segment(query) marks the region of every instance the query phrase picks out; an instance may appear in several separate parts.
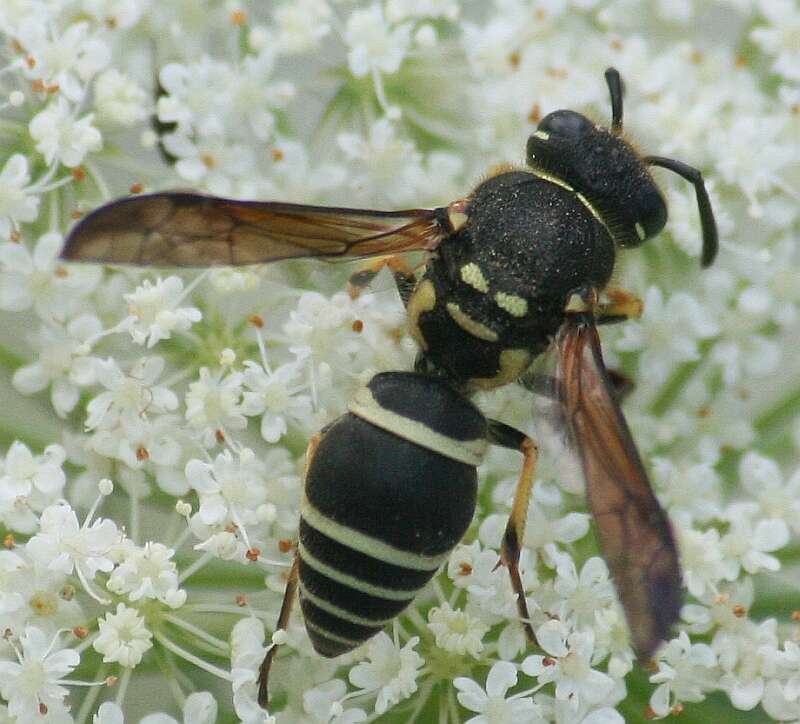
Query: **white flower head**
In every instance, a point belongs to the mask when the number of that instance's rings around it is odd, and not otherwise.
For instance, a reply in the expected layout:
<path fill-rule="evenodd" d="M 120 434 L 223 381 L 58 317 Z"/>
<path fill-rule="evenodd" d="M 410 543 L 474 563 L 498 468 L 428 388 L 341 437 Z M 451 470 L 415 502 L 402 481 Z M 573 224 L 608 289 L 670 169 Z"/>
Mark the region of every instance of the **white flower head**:
<path fill-rule="evenodd" d="M 390 707 L 413 694 L 417 689 L 418 670 L 424 665 L 424 660 L 413 650 L 419 642 L 419 637 L 412 637 L 402 648 L 395 644 L 386 633 L 381 632 L 370 640 L 366 645 L 369 662 L 361 662 L 352 668 L 349 675 L 351 683 L 366 692 L 378 692 L 375 704 L 375 713 L 382 714 Z"/>
<path fill-rule="evenodd" d="M 144 620 L 136 609 L 128 607 L 122 603 L 117 603 L 116 613 L 107 613 L 104 618 L 98 620 L 99 632 L 93 643 L 93 648 L 99 653 L 103 655 L 103 662 L 116 662 L 125 667 L 134 668 L 140 663 L 145 652 L 152 648 L 152 634 L 145 624 Z"/>

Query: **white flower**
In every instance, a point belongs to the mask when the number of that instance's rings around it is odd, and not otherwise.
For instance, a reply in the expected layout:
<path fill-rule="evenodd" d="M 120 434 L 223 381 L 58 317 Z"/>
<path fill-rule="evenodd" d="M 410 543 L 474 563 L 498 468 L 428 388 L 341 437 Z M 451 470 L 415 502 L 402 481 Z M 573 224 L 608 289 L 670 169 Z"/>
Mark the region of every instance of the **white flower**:
<path fill-rule="evenodd" d="M 421 162 L 422 157 L 412 141 L 398 136 L 397 129 L 387 118 L 381 118 L 373 123 L 366 134 L 342 133 L 337 136 L 337 143 L 356 170 L 349 185 L 357 195 L 369 194 L 378 200 L 393 198 L 395 203 L 401 203 L 411 199 L 424 181 Z"/>
<path fill-rule="evenodd" d="M 517 684 L 517 671 L 515 666 L 509 662 L 499 661 L 493 665 L 487 676 L 485 692 L 474 680 L 464 677 L 456 678 L 453 683 L 458 692 L 457 697 L 462 706 L 480 715 L 468 719 L 465 724 L 504 724 L 508 723 L 537 724 L 545 722 L 541 709 L 533 701 L 530 697 L 515 698 L 515 697 L 506 698 L 507 691 Z"/>
<path fill-rule="evenodd" d="M 133 3 L 128 0 L 81 0 L 80 7 L 99 22 L 103 22 L 116 29 L 128 29 L 135 25 L 148 10 L 151 4 L 151 0 L 137 0 Z"/>
<path fill-rule="evenodd" d="M 91 436 L 89 444 L 90 449 L 104 456 L 120 460 L 130 468 L 139 469 L 150 463 L 156 467 L 172 467 L 178 465 L 181 458 L 182 448 L 175 438 L 180 429 L 180 418 L 175 415 L 159 415 L 145 418 L 126 416 L 121 417 L 118 426 L 112 429 L 99 429 Z M 176 486 L 163 479 L 163 470 L 159 470 L 158 484 L 164 489 L 177 494 L 184 494 L 186 490 L 185 482 Z"/>
<path fill-rule="evenodd" d="M 743 487 L 758 504 L 760 512 L 764 517 L 784 520 L 792 529 L 796 533 L 800 532 L 800 469 L 796 470 L 785 483 L 779 467 L 774 461 L 752 451 L 743 456 L 739 465 L 739 478 Z"/>
<path fill-rule="evenodd" d="M 94 114 L 88 114 L 79 119 L 73 117 L 66 99 L 60 96 L 32 119 L 29 125 L 29 131 L 36 144 L 36 148 L 44 157 L 47 163 L 51 164 L 56 160 L 68 167 L 80 166 L 87 153 L 100 150 L 102 146 L 102 137 L 99 131 L 93 126 Z"/>
<path fill-rule="evenodd" d="M 349 48 L 348 55 L 349 70 L 357 77 L 362 77 L 374 70 L 389 74 L 397 72 L 408 51 L 411 40 L 411 25 L 407 23 L 392 27 L 385 19 L 381 5 L 376 3 L 367 8 L 354 11 L 348 18 L 344 38 Z"/>
<path fill-rule="evenodd" d="M 357 708 L 343 709 L 341 701 L 345 696 L 347 689 L 345 682 L 339 679 L 333 679 L 303 693 L 303 708 L 305 712 L 313 717 L 313 721 L 325 724 L 353 724 L 366 720 L 367 716 L 363 710 Z"/>
<path fill-rule="evenodd" d="M 23 651 L 16 650 L 18 662 L 8 661 L 0 661 L 0 693 L 8 703 L 8 714 L 20 723 L 34 721 L 41 715 L 41 706 L 59 708 L 68 691 L 59 682 L 81 662 L 78 653 L 72 650 L 58 648 L 58 638 L 52 639 L 39 629 L 29 625 L 18 639 Z"/>
<path fill-rule="evenodd" d="M 94 87 L 95 103 L 99 120 L 127 127 L 133 126 L 147 117 L 149 108 L 148 94 L 132 79 L 115 68 L 108 68 L 97 77 Z"/>
<path fill-rule="evenodd" d="M 264 645 L 264 625 L 252 616 L 239 620 L 232 629 L 230 638 L 231 656 L 231 675 L 234 707 L 237 715 L 244 722 L 273 722 L 257 703 L 257 683 L 260 667 L 266 652 Z"/>
<path fill-rule="evenodd" d="M 215 724 L 217 721 L 218 705 L 212 694 L 208 692 L 194 692 L 187 697 L 183 705 L 182 724 Z M 164 713 L 148 714 L 140 720 L 138 724 L 179 724 L 176 719 Z M 97 721 L 92 724 L 123 724 L 122 710 L 117 707 L 119 719 L 110 719 L 107 723 L 103 721 Z"/>
<path fill-rule="evenodd" d="M 241 373 L 226 374 L 221 368 L 214 376 L 207 367 L 202 367 L 199 372 L 199 379 L 191 383 L 185 397 L 186 409 L 186 418 L 190 426 L 200 433 L 204 444 L 209 447 L 227 430 L 235 431 L 245 429 L 247 422 L 241 410 L 242 385 L 243 377 Z"/>
<path fill-rule="evenodd" d="M 41 515 L 39 532 L 26 543 L 26 550 L 37 565 L 52 571 L 68 574 L 76 571 L 88 593 L 93 594 L 89 584 L 98 571 L 109 572 L 114 568 L 111 553 L 120 540 L 121 536 L 115 523 L 108 519 L 97 519 L 90 525 L 79 526 L 76 514 L 67 504 L 58 504 L 46 508 Z"/>
<path fill-rule="evenodd" d="M 0 494 L 27 497 L 34 495 L 50 500 L 60 496 L 66 482 L 66 477 L 62 469 L 66 454 L 64 448 L 57 444 L 49 445 L 41 456 L 34 456 L 24 443 L 15 440 L 10 447 L 4 460 L 3 473 L 0 477 Z"/>
<path fill-rule="evenodd" d="M 665 302 L 660 288 L 653 286 L 648 289 L 644 302 L 644 313 L 641 321 L 628 321 L 624 326 L 623 335 L 615 346 L 622 351 L 640 351 L 639 375 L 643 380 L 656 385 L 664 382 L 678 364 L 696 360 L 699 356 L 698 341 L 714 336 L 718 331 L 718 326 L 706 310 L 695 297 L 687 293 L 679 292 L 674 294 Z"/>
<path fill-rule="evenodd" d="M 584 563 L 579 576 L 572 558 L 565 557 L 561 559 L 557 567 L 557 577 L 553 586 L 561 601 L 558 613 L 558 618 L 576 628 L 594 625 L 598 611 L 611 605 L 615 598 L 607 567 L 603 559 L 595 556 Z"/>
<path fill-rule="evenodd" d="M 723 566 L 725 578 L 732 581 L 737 579 L 742 568 L 752 575 L 761 570 L 776 571 L 780 569 L 780 563 L 777 558 L 768 554 L 786 546 L 790 537 L 789 529 L 785 521 L 780 519 L 753 520 L 754 504 L 741 503 L 732 505 L 729 510 L 730 529 L 722 538 L 719 545 L 723 556 Z"/>
<path fill-rule="evenodd" d="M 87 314 L 73 319 L 65 327 L 54 321 L 43 325 L 31 341 L 39 353 L 34 362 L 16 370 L 12 379 L 15 388 L 24 394 L 33 394 L 51 386 L 50 397 L 54 409 L 61 418 L 73 410 L 79 399 L 80 389 L 93 383 L 95 378 L 95 359 L 89 356 L 91 342 L 102 330 L 101 322 L 95 315 Z"/>
<path fill-rule="evenodd" d="M 776 57 L 772 69 L 788 79 L 796 81 L 800 80 L 800 45 L 797 41 L 800 37 L 800 11 L 795 3 L 790 0 L 758 0 L 758 7 L 769 23 L 766 27 L 762 26 L 758 27 L 751 32 L 752 39 L 766 52 Z"/>
<path fill-rule="evenodd" d="M 60 34 L 53 33 L 54 25 L 42 23 L 31 17 L 27 22 L 21 24 L 18 39 L 34 61 L 32 64 L 26 64 L 26 73 L 33 80 L 38 81 L 46 86 L 57 87 L 60 94 L 71 102 L 79 102 L 85 91 L 85 84 L 99 71 L 109 63 L 111 54 L 109 46 L 102 39 L 90 35 L 90 24 L 86 22 L 79 22 L 71 24 Z"/>
<path fill-rule="evenodd" d="M 778 641 L 776 634 L 777 624 L 776 619 L 769 619 L 758 624 L 748 621 L 741 632 L 720 631 L 715 634 L 711 645 L 718 658 L 718 662 L 723 672 L 720 683 L 727 692 L 734 707 L 741 710 L 751 710 L 760 702 L 764 694 L 766 681 L 765 675 L 774 665 L 780 654 L 777 649 Z"/>
<path fill-rule="evenodd" d="M 93 648 L 99 653 L 103 655 L 103 661 L 107 663 L 116 662 L 125 667 L 134 668 L 140 663 L 145 652 L 152 648 L 152 634 L 145 624 L 144 620 L 136 609 L 127 607 L 122 603 L 117 603 L 116 613 L 106 613 L 105 617 L 98 620 L 99 632 L 93 643 Z"/>
<path fill-rule="evenodd" d="M 788 697 L 780 682 L 776 680 L 771 680 L 767 683 L 762 703 L 763 707 L 767 714 L 775 720 L 797 724 L 800 720 L 797 701 Z"/>
<path fill-rule="evenodd" d="M 141 357 L 133 365 L 127 375 L 121 370 L 117 362 L 112 358 L 96 361 L 96 368 L 97 381 L 106 388 L 107 392 L 102 392 L 87 403 L 87 417 L 84 425 L 88 431 L 98 428 L 110 429 L 119 425 L 122 420 L 128 418 L 136 419 L 141 415 L 151 414 L 155 415 L 176 410 L 178 403 L 177 396 L 169 388 L 154 384 L 164 369 L 165 363 L 162 357 Z"/>
<path fill-rule="evenodd" d="M 277 31 L 277 44 L 284 53 L 299 53 L 306 52 L 318 46 L 320 40 L 330 32 L 331 9 L 326 0 L 298 0 L 298 1 L 282 4 L 274 10 L 274 20 Z"/>
<path fill-rule="evenodd" d="M 222 134 L 207 134 L 196 141 L 179 133 L 172 133 L 164 136 L 162 140 L 165 150 L 176 158 L 175 169 L 182 178 L 194 185 L 201 186 L 216 195 L 231 195 L 235 193 L 235 183 L 253 173 L 252 156 L 242 144 L 229 143 Z"/>
<path fill-rule="evenodd" d="M 37 241 L 32 252 L 22 243 L 0 243 L 0 310 L 21 311 L 33 306 L 42 317 L 63 320 L 75 307 L 80 298 L 89 295 L 95 288 L 102 274 L 102 270 L 90 266 L 65 268 L 57 258 L 63 244 L 63 237 L 56 233 L 45 233 Z"/>
<path fill-rule="evenodd" d="M 158 341 L 171 338 L 173 331 L 185 332 L 196 322 L 202 318 L 201 312 L 194 307 L 178 307 L 185 297 L 182 279 L 176 276 L 171 276 L 164 280 L 158 278 L 155 284 L 146 279 L 133 293 L 124 295 L 131 321 L 129 329 L 134 342 L 152 348 Z"/>
<path fill-rule="evenodd" d="M 522 669 L 527 675 L 537 677 L 541 683 L 556 682 L 555 696 L 557 700 L 567 702 L 572 711 L 577 711 L 582 703 L 599 704 L 612 692 L 614 680 L 606 674 L 591 668 L 594 651 L 594 634 L 591 629 L 571 632 L 567 626 L 558 620 L 551 620 L 536 629 L 536 636 L 540 646 L 550 656 L 531 655 L 522 662 Z"/>
<path fill-rule="evenodd" d="M 296 422 L 308 419 L 311 412 L 311 399 L 307 394 L 298 394 L 305 388 L 305 384 L 297 384 L 301 368 L 295 363 L 288 363 L 268 372 L 260 365 L 252 361 L 246 361 L 243 382 L 245 389 L 242 402 L 242 413 L 248 416 L 261 415 L 261 435 L 267 442 L 276 443 L 287 431 L 287 419 Z"/>
<path fill-rule="evenodd" d="M 678 534 L 679 546 L 685 584 L 690 593 L 696 597 L 700 597 L 707 591 L 715 591 L 718 583 L 723 579 L 725 573 L 723 564 L 719 533 L 715 528 L 702 532 L 690 528 L 678 527 Z"/>
<path fill-rule="evenodd" d="M 213 466 L 198 460 L 191 460 L 186 464 L 185 473 L 190 485 L 197 491 L 200 499 L 200 506 L 196 515 L 204 525 L 223 527 L 231 522 L 241 529 L 248 524 L 257 522 L 256 509 L 267 500 L 265 483 L 266 471 L 251 449 L 243 449 L 236 460 L 228 449 L 216 456 Z"/>
<path fill-rule="evenodd" d="M 124 724 L 124 715 L 122 710 L 115 702 L 107 701 L 102 703 L 95 714 L 93 715 L 92 724 Z"/>
<path fill-rule="evenodd" d="M 123 559 L 111 575 L 107 583 L 107 589 L 119 595 L 127 594 L 130 601 L 134 602 L 144 598 L 157 599 L 172 608 L 180 607 L 186 601 L 186 591 L 179 589 L 176 564 L 171 559 L 175 552 L 158 542 L 146 542 L 143 548 L 135 547 L 127 550 Z"/>
<path fill-rule="evenodd" d="M 675 704 L 682 701 L 697 702 L 704 700 L 705 692 L 714 687 L 713 668 L 717 661 L 714 651 L 706 644 L 692 644 L 684 631 L 676 638 L 671 640 L 658 654 L 658 671 L 650 677 L 651 683 L 658 684 L 650 699 L 650 706 L 656 715 L 660 717 L 666 716 Z"/>
<path fill-rule="evenodd" d="M 375 704 L 375 714 L 382 714 L 390 707 L 416 692 L 418 671 L 423 666 L 424 661 L 413 648 L 419 643 L 419 637 L 413 637 L 401 648 L 393 643 L 387 633 L 381 632 L 366 643 L 368 662 L 362 662 L 350 669 L 349 678 L 352 684 L 367 692 L 377 691 L 378 695 Z"/>
<path fill-rule="evenodd" d="M 483 649 L 482 637 L 489 631 L 489 626 L 459 609 L 454 609 L 445 601 L 441 606 L 433 607 L 428 614 L 428 627 L 434 635 L 436 645 L 448 652 L 460 655 L 467 653 L 477 659 Z"/>
<path fill-rule="evenodd" d="M 10 237 L 12 230 L 17 229 L 19 224 L 34 221 L 38 215 L 40 199 L 26 188 L 30 182 L 29 166 L 27 157 L 21 154 L 13 154 L 7 161 L 0 172 L 0 238 L 6 239 Z"/>

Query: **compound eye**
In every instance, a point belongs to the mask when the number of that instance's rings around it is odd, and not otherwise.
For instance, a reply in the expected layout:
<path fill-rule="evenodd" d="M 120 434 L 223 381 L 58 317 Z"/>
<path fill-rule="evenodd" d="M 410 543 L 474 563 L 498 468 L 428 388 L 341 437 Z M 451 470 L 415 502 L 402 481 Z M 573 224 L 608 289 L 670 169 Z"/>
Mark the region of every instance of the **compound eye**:
<path fill-rule="evenodd" d="M 641 242 L 658 234 L 664 227 L 666 223 L 668 214 L 666 204 L 662 195 L 657 189 L 653 188 L 640 199 L 638 205 L 638 222 L 636 226 L 637 235 Z"/>
<path fill-rule="evenodd" d="M 549 134 L 555 134 L 564 137 L 579 137 L 587 134 L 594 129 L 594 125 L 583 115 L 574 111 L 568 110 L 559 110 L 550 113 L 543 118 L 538 125 L 538 130 L 543 131 Z"/>

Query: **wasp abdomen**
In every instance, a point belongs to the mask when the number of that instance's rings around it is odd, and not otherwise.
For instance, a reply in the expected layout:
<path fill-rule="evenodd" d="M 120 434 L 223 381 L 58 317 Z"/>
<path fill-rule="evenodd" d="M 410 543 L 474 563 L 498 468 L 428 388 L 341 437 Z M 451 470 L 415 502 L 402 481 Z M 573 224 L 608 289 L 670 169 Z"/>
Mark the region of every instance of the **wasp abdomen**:
<path fill-rule="evenodd" d="M 338 419 L 324 434 L 309 465 L 301 511 L 299 558 L 300 600 L 312 644 L 321 655 L 332 657 L 350 650 L 370 638 L 401 612 L 437 571 L 470 525 L 475 507 L 477 480 L 476 468 L 485 448 L 486 421 L 477 409 L 442 381 L 411 373 L 385 373 L 377 376 L 354 397 L 350 412 Z"/>

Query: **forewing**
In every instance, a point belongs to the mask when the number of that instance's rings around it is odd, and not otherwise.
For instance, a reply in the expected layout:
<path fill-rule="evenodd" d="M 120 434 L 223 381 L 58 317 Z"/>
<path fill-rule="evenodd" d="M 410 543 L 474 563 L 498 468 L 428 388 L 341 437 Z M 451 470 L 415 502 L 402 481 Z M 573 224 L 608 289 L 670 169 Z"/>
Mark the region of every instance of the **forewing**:
<path fill-rule="evenodd" d="M 103 206 L 88 215 L 73 228 L 62 252 L 63 259 L 114 264 L 190 267 L 255 264 L 300 257 L 361 257 L 435 248 L 445 235 L 441 210 L 420 209 L 388 212 L 280 203 L 233 200 L 187 192 L 166 192 L 120 199 Z"/>
<path fill-rule="evenodd" d="M 581 460 L 589 503 L 596 522 L 601 548 L 612 575 L 629 624 L 634 648 L 641 661 L 649 658 L 659 643 L 667 638 L 678 616 L 681 603 L 681 574 L 678 556 L 670 525 L 652 490 L 627 424 L 616 401 L 611 381 L 603 363 L 598 334 L 592 320 L 572 314 L 563 326 L 558 339 L 560 391 L 566 426 Z"/>

